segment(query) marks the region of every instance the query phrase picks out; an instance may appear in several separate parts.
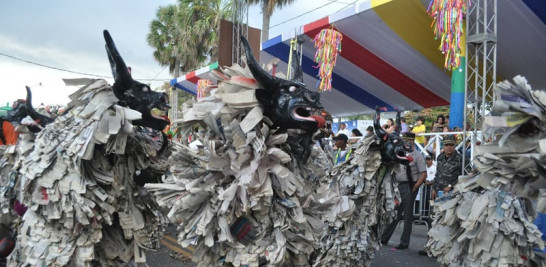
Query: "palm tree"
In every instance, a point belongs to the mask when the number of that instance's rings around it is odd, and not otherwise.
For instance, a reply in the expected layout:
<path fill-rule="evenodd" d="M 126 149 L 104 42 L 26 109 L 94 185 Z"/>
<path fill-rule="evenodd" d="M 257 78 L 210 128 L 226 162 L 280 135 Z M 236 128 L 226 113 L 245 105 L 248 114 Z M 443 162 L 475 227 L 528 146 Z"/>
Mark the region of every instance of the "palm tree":
<path fill-rule="evenodd" d="M 187 72 L 196 69 L 210 62 L 217 61 L 218 55 L 218 41 L 220 20 L 230 16 L 230 9 L 229 1 L 225 0 L 178 0 L 178 3 L 159 8 L 157 12 L 157 18 L 150 23 L 150 32 L 147 37 L 148 42 L 155 50 L 153 54 L 155 59 L 163 66 L 169 66 L 169 71 L 175 78 L 180 76 L 180 71 Z M 175 89 L 170 96 L 173 102 L 173 111 L 177 110 L 178 102 L 178 93 Z M 171 118 L 177 118 L 171 114 Z"/>
<path fill-rule="evenodd" d="M 278 7 L 278 8 L 282 9 L 283 6 L 293 3 L 296 0 L 248 0 L 248 4 L 252 5 L 253 4 L 261 4 L 262 12 L 263 16 L 262 25 L 262 31 L 261 42 L 266 42 L 269 38 L 269 34 L 270 18 L 273 13 L 274 9 Z"/>
<path fill-rule="evenodd" d="M 231 16 L 231 0 L 179 0 L 179 4 L 185 21 L 186 28 L 184 32 L 188 33 L 183 36 L 183 40 L 188 46 L 186 47 L 188 55 L 194 58 L 187 58 L 187 64 L 197 67 L 201 63 L 206 61 L 213 62 L 217 61 L 218 57 L 218 51 L 219 29 L 221 19 L 225 19 Z"/>
<path fill-rule="evenodd" d="M 217 61 L 218 55 L 218 41 L 220 20 L 229 17 L 231 13 L 229 1 L 225 0 L 178 0 L 179 3 L 158 8 L 157 18 L 151 22 L 148 38 L 149 45 L 155 48 L 154 57 L 160 64 L 164 66 L 168 65 L 170 73 L 178 77 L 180 69 L 186 72 L 207 64 L 205 63 Z"/>
<path fill-rule="evenodd" d="M 182 55 L 181 47 L 178 45 L 180 40 L 179 22 L 177 18 L 179 9 L 177 5 L 169 5 L 164 7 L 160 7 L 157 12 L 157 19 L 153 20 L 150 25 L 150 32 L 147 37 L 148 43 L 151 46 L 155 49 L 153 56 L 163 66 L 169 66 L 169 72 L 176 77 L 179 77 L 180 67 L 180 59 Z"/>

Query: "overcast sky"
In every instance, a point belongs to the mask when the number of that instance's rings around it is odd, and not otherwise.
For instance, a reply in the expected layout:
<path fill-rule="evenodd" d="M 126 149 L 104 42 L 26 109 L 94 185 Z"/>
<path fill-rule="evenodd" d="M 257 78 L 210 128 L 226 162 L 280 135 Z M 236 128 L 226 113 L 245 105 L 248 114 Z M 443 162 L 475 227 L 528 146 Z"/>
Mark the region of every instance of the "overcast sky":
<path fill-rule="evenodd" d="M 66 104 L 70 93 L 74 91 L 74 87 L 65 87 L 62 78 L 92 77 L 61 71 L 28 63 L 22 60 L 81 73 L 86 73 L 111 77 L 110 67 L 106 55 L 102 33 L 103 29 L 108 29 L 127 65 L 131 66 L 133 77 L 137 79 L 171 79 L 167 69 L 161 66 L 152 58 L 153 49 L 147 45 L 146 37 L 149 31 L 149 24 L 155 18 L 158 7 L 174 3 L 174 0 L 102 0 L 86 1 L 56 0 L 41 1 L 19 0 L 6 1 L 0 6 L 0 79 L 2 86 L 0 97 L 0 105 L 4 106 L 18 98 L 25 98 L 24 86 L 28 84 L 33 90 L 33 104 Z M 288 33 L 297 27 L 334 13 L 348 6 L 353 0 L 298 0 L 291 5 L 275 12 L 271 21 L 272 26 L 293 18 L 298 18 L 270 29 L 270 38 L 282 33 Z M 249 11 L 249 25 L 261 29 L 261 14 L 258 6 L 252 6 Z M 158 87 L 163 82 L 154 82 L 151 87 Z"/>

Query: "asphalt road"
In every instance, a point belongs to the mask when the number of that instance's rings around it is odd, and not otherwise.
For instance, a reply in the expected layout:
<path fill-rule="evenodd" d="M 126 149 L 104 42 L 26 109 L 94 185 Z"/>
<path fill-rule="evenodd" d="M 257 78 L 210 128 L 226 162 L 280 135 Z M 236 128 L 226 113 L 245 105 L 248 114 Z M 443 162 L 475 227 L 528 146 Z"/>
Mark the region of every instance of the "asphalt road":
<path fill-rule="evenodd" d="M 376 253 L 376 256 L 370 267 L 406 266 L 435 267 L 441 266 L 432 258 L 419 255 L 417 252 L 423 248 L 427 240 L 427 230 L 425 225 L 414 225 L 409 248 L 404 250 L 399 250 L 395 248 L 399 243 L 400 237 L 402 230 L 403 223 L 400 223 L 390 240 L 389 244 L 382 246 L 380 250 Z M 182 249 L 176 243 L 176 231 L 174 227 L 169 227 L 165 237 L 162 241 L 162 249 L 147 254 L 148 264 L 151 267 L 181 267 L 192 267 L 197 265 L 190 261 L 191 253 L 191 249 Z"/>

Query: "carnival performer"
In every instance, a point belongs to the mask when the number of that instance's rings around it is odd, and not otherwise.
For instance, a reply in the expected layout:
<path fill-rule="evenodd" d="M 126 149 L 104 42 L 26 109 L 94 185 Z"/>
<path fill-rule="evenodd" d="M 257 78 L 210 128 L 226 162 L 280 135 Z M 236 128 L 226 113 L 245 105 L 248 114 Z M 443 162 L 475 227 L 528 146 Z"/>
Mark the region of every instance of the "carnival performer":
<path fill-rule="evenodd" d="M 404 226 L 399 245 L 395 248 L 400 249 L 406 249 L 409 247 L 413 222 L 413 211 L 415 198 L 421 185 L 425 180 L 427 175 L 425 161 L 423 155 L 414 148 L 415 133 L 408 132 L 403 135 L 408 148 L 408 151 L 413 160 L 409 165 L 399 165 L 395 173 L 397 185 L 401 198 L 401 202 L 397 209 L 397 215 L 395 220 L 387 227 L 382 235 L 381 240 L 381 244 L 387 244 L 401 219 L 404 221 Z"/>
<path fill-rule="evenodd" d="M 473 175 L 460 176 L 459 181 L 451 192 L 435 199 L 436 216 L 424 251 L 433 256 L 444 266 L 546 266 L 545 258 L 536 256 L 534 248 L 544 249 L 541 233 L 533 222 L 536 215 L 535 209 L 541 212 L 546 212 L 546 199 L 542 193 L 545 189 L 545 171 L 546 153 L 543 145 L 546 135 L 546 92 L 542 90 L 533 90 L 524 77 L 516 76 L 512 82 L 504 81 L 496 85 L 495 92 L 496 97 L 491 113 L 484 118 L 482 133 L 484 138 L 491 141 L 475 148 L 477 156 L 472 163 L 479 172 Z M 446 186 L 447 180 L 439 183 L 438 189 Z M 441 171 L 438 164 L 437 180 Z"/>
<path fill-rule="evenodd" d="M 159 202 L 172 207 L 168 215 L 170 220 L 182 229 L 177 239 L 183 247 L 194 246 L 196 251 L 192 259 L 200 266 L 257 266 L 261 265 L 284 266 L 310 266 L 311 253 L 319 249 L 318 237 L 325 227 L 320 213 L 303 208 L 305 201 L 310 198 L 322 180 L 327 180 L 326 170 L 331 167 L 331 161 L 318 146 L 313 145 L 312 135 L 326 123 L 321 113 L 320 95 L 307 89 L 301 82 L 285 80 L 271 75 L 261 68 L 254 57 L 246 39 L 242 38 L 246 51 L 246 67 L 235 65 L 214 73 L 221 82 L 216 86 L 210 86 L 210 95 L 183 104 L 184 116 L 180 122 L 182 134 L 188 132 L 197 124 L 201 125 L 201 133 L 197 138 L 203 145 L 202 149 L 193 150 L 186 142 L 174 145 L 175 150 L 170 158 L 172 175 L 163 180 L 166 184 L 146 184 L 147 188 L 156 194 Z"/>
<path fill-rule="evenodd" d="M 17 134 L 14 127 L 13 126 L 10 122 L 1 117 L 0 118 L 0 145 L 15 145 L 17 140 L 18 135 Z"/>
<path fill-rule="evenodd" d="M 158 248 L 164 225 L 166 221 L 155 201 L 134 179 L 136 173 L 154 166 L 158 158 L 169 150 L 166 142 L 159 152 L 152 148 L 151 138 L 133 130 L 133 125 L 153 128 L 160 131 L 168 124 L 163 118 L 155 117 L 151 112 L 154 107 L 166 111 L 169 107 L 166 94 L 152 91 L 148 86 L 133 80 L 109 33 L 104 31 L 107 52 L 115 81 L 111 87 L 103 80 L 77 80 L 85 85 L 71 95 L 70 110 L 40 131 L 32 145 L 20 147 L 28 149 L 28 156 L 19 158 L 10 174 L 22 189 L 14 194 L 21 194 L 22 203 L 29 208 L 17 229 L 17 246 L 9 257 L 8 266 L 125 266 L 130 262 L 146 264 L 144 250 Z"/>
<path fill-rule="evenodd" d="M 16 227 L 19 223 L 22 216 L 26 213 L 27 207 L 21 203 L 23 197 L 21 192 L 16 189 L 21 187 L 20 181 L 17 177 L 17 173 L 16 169 L 20 167 L 20 163 L 16 166 L 17 162 L 28 156 L 34 145 L 35 134 L 34 132 L 52 121 L 51 119 L 38 113 L 32 106 L 32 100 L 30 88 L 26 86 L 27 94 L 27 100 L 20 99 L 14 102 L 13 109 L 8 112 L 7 116 L 0 118 L 11 127 L 4 128 L 7 124 L 3 124 L 3 129 L 0 134 L 17 137 L 15 141 L 6 142 L 9 146 L 0 146 L 0 216 L 0 266 L 6 263 L 6 257 L 9 256 L 15 247 Z M 27 117 L 34 121 L 35 120 L 41 122 L 30 125 L 20 123 Z M 12 123 L 18 126 L 13 128 Z"/>
<path fill-rule="evenodd" d="M 256 61 L 246 39 L 242 38 L 246 51 L 246 67 L 235 65 L 214 73 L 221 82 L 209 88 L 210 95 L 183 104 L 184 116 L 180 122 L 182 134 L 188 132 L 197 124 L 201 125 L 203 134 L 197 137 L 204 147 L 193 149 L 185 142 L 173 145 L 175 150 L 170 158 L 172 175 L 166 177 L 163 184 L 145 184 L 146 188 L 155 194 L 159 204 L 170 206 L 169 219 L 181 229 L 178 240 L 182 247 L 194 246 L 196 251 L 192 258 L 200 266 L 264 266 L 295 266 L 324 265 L 330 262 L 368 262 L 379 245 L 376 230 L 382 222 L 393 218 L 387 213 L 394 210 L 394 191 L 390 176 L 396 160 L 407 160 L 402 140 L 397 134 L 388 135 L 382 130 L 377 138 L 370 138 L 345 162 L 338 165 L 329 177 L 331 162 L 319 146 L 313 145 L 312 135 L 325 123 L 321 115 L 320 95 L 307 89 L 304 84 L 275 77 L 263 70 Z M 346 249 L 359 252 L 350 257 L 336 253 L 339 247 L 326 244 L 335 240 L 350 242 L 354 226 L 359 230 L 354 233 L 370 244 L 352 244 Z M 350 177 L 355 177 L 349 187 L 343 187 L 343 194 L 338 194 L 331 186 L 340 187 Z M 365 205 L 362 211 L 354 209 L 356 201 Z M 346 203 L 351 209 L 345 210 Z M 358 219 L 347 221 L 349 217 Z"/>
<path fill-rule="evenodd" d="M 315 202 L 311 202 L 309 208 L 313 210 L 321 210 L 324 221 L 328 222 L 328 227 L 321 236 L 321 247 L 316 256 L 313 266 L 368 266 L 371 262 L 377 249 L 379 249 L 381 236 L 385 228 L 395 219 L 395 198 L 400 199 L 394 188 L 394 171 L 400 165 L 408 165 L 412 159 L 408 155 L 404 140 L 400 136 L 400 112 L 397 113 L 396 127 L 393 127 L 394 131 L 390 133 L 380 127 L 380 115 L 379 108 L 376 108 L 376 114 L 374 120 L 376 135 L 363 139 L 359 146 L 353 150 L 352 156 L 344 162 L 335 166 L 331 172 L 331 180 L 320 187 L 314 196 Z M 331 208 L 324 208 L 329 204 Z"/>

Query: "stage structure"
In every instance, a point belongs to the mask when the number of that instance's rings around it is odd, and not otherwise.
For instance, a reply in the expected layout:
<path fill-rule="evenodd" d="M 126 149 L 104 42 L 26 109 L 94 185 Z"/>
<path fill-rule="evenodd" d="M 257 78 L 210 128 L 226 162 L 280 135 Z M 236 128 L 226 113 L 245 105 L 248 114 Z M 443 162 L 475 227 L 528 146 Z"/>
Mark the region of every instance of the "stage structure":
<path fill-rule="evenodd" d="M 465 97 L 465 106 L 463 130 L 465 139 L 471 141 L 471 160 L 474 156 L 475 146 L 478 140 L 478 132 L 483 119 L 487 112 L 492 107 L 492 103 L 494 99 L 494 87 L 496 83 L 497 49 L 497 0 L 468 0 L 468 11 L 466 17 L 466 32 L 467 36 L 466 41 L 467 49 Z M 465 166 L 471 163 L 463 157 L 463 162 Z M 482 143 L 486 140 L 481 140 Z"/>
<path fill-rule="evenodd" d="M 203 75 L 213 69 L 217 69 L 219 66 L 226 65 L 228 66 L 234 63 L 241 64 L 241 58 L 244 54 L 244 51 L 240 42 L 240 36 L 243 36 L 249 40 L 248 13 L 248 5 L 246 0 L 232 0 L 232 22 L 222 21 L 221 25 L 219 45 L 219 61 L 202 68 L 193 72 L 186 74 L 181 77 L 177 72 L 175 76 L 176 78 L 171 81 L 171 85 L 173 88 L 170 95 L 171 103 L 170 117 L 173 122 L 173 128 L 177 127 L 178 114 L 179 110 L 178 103 L 178 88 L 196 95 L 196 88 L 186 88 L 177 86 L 177 83 L 183 80 L 191 80 L 194 86 L 195 84 L 200 77 L 197 75 Z M 230 31 L 225 28 L 227 24 L 232 24 L 231 36 L 231 53 L 229 60 L 224 60 L 225 58 L 222 52 L 225 45 L 224 40 L 230 39 L 222 36 Z M 252 29 L 252 37 L 256 36 L 256 29 Z M 255 41 L 255 38 L 249 38 L 251 39 Z M 259 46 L 257 50 L 259 52 Z"/>
<path fill-rule="evenodd" d="M 232 39 L 232 63 L 242 64 L 241 60 L 244 53 L 244 49 L 241 43 L 240 36 L 243 36 L 248 39 L 248 4 L 246 0 L 232 0 L 232 8 L 233 12 L 232 19 L 233 24 Z"/>

